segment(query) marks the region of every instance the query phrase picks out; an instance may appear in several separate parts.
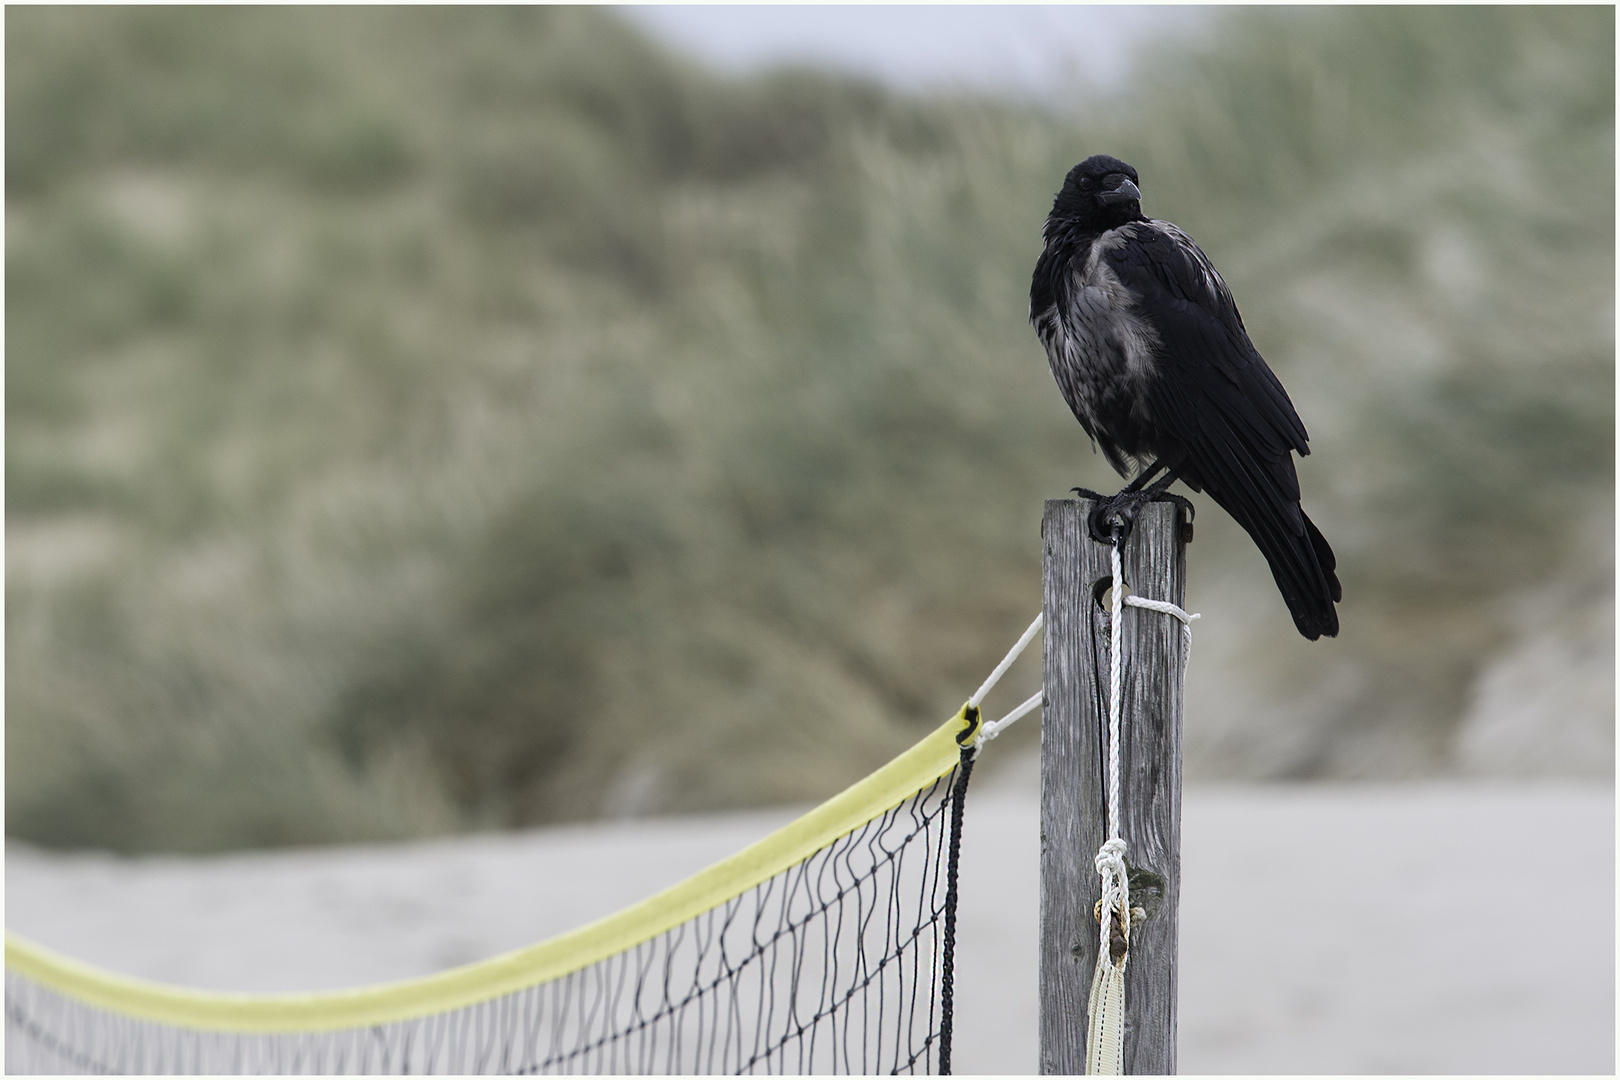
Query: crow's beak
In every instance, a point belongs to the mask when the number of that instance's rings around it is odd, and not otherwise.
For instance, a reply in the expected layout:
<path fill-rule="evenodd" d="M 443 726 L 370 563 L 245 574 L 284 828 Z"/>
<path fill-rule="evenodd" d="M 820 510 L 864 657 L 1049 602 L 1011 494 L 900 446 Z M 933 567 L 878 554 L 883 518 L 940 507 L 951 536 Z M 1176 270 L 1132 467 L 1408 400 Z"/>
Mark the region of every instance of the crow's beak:
<path fill-rule="evenodd" d="M 1129 178 L 1122 178 L 1119 183 L 1113 190 L 1099 194 L 1096 199 L 1101 205 L 1108 206 L 1131 202 L 1140 202 L 1140 192 L 1136 185 Z"/>

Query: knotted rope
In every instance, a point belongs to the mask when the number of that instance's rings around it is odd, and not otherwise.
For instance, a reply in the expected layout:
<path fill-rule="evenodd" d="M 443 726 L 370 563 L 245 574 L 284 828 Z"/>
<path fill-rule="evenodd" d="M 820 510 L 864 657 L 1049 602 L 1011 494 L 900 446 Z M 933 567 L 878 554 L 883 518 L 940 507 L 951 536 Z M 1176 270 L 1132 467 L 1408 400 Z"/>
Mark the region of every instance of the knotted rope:
<path fill-rule="evenodd" d="M 1182 622 L 1184 644 L 1181 676 L 1184 682 L 1191 641 L 1191 622 L 1199 617 L 1170 602 L 1125 596 L 1121 550 L 1125 531 L 1116 527 L 1110 548 L 1112 574 L 1109 697 L 1108 710 L 1107 837 L 1093 860 L 1101 879 L 1101 897 L 1095 911 L 1100 924 L 1099 951 L 1088 1005 L 1087 1074 L 1122 1075 L 1124 1068 L 1125 973 L 1132 917 L 1125 843 L 1121 835 L 1120 780 L 1123 654 L 1123 608 L 1127 605 L 1172 615 Z"/>

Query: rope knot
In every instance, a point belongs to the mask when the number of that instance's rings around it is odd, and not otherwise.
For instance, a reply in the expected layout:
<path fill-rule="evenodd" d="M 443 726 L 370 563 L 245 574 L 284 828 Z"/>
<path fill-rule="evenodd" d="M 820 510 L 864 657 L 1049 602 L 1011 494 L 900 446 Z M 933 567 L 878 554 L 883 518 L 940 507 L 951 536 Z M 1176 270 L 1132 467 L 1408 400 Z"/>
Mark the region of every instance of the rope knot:
<path fill-rule="evenodd" d="M 1095 857 L 1094 864 L 1099 875 L 1106 879 L 1126 880 L 1127 868 L 1124 857 L 1127 847 L 1123 838 L 1115 837 L 1104 842 Z"/>

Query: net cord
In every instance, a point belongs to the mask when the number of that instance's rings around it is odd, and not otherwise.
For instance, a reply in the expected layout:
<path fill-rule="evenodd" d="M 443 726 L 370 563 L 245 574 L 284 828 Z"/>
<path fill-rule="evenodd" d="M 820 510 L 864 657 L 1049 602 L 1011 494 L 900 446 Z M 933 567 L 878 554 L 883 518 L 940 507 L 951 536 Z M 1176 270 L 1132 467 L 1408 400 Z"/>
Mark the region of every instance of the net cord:
<path fill-rule="evenodd" d="M 947 864 L 947 884 L 941 980 L 941 1014 L 939 1068 L 940 1075 L 950 1075 L 954 1021 L 954 968 L 959 862 L 965 796 L 981 740 L 973 737 L 973 728 L 964 728 L 957 740 L 961 744 L 960 763 L 951 794 L 951 815 Z M 991 679 L 992 684 L 1025 646 L 1039 624 L 1039 617 Z M 977 717 L 978 707 L 969 703 L 970 717 Z"/>

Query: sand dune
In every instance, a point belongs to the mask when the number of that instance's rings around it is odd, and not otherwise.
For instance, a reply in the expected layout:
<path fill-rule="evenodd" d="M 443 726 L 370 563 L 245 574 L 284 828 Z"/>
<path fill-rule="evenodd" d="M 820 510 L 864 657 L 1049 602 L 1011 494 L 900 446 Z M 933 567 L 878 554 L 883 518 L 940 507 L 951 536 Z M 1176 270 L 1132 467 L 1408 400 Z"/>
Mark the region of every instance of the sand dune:
<path fill-rule="evenodd" d="M 1196 788 L 1185 794 L 1180 1031 L 1182 1072 L 1614 1072 L 1614 798 L 1610 786 L 1427 783 L 1401 786 Z M 48 946 L 114 970 L 194 987 L 262 992 L 334 988 L 423 974 L 525 945 L 627 904 L 728 853 L 793 816 L 785 810 L 554 829 L 377 848 L 339 848 L 198 858 L 141 858 L 51 854 L 13 843 L 6 850 L 6 926 Z M 957 1024 L 958 1072 L 1033 1072 L 1036 1062 L 1037 809 L 1030 769 L 1009 769 L 971 793 L 964 843 Z"/>

